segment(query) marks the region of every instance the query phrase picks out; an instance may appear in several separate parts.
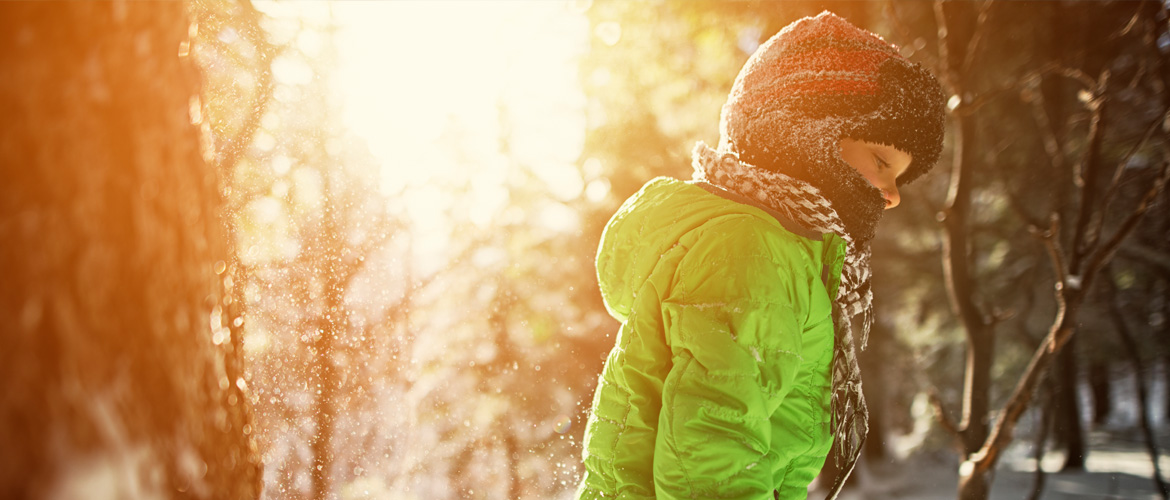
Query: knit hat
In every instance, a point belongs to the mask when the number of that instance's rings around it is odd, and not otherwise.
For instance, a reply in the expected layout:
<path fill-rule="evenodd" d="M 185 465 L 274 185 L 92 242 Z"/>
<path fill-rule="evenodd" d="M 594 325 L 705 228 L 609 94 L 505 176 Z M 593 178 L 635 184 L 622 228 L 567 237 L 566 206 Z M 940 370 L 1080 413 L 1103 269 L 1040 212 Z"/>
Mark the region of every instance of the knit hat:
<path fill-rule="evenodd" d="M 933 76 L 922 67 L 903 58 L 895 47 L 875 34 L 853 26 L 840 17 L 827 11 L 793 22 L 759 47 L 744 65 L 722 110 L 719 151 L 736 153 L 743 162 L 780 172 L 814 185 L 831 202 L 855 240 L 868 242 L 886 204 L 881 193 L 841 157 L 837 143 L 845 138 L 891 145 L 911 155 L 911 164 L 898 182 L 903 185 L 926 173 L 936 163 L 941 151 L 945 116 L 943 91 Z"/>

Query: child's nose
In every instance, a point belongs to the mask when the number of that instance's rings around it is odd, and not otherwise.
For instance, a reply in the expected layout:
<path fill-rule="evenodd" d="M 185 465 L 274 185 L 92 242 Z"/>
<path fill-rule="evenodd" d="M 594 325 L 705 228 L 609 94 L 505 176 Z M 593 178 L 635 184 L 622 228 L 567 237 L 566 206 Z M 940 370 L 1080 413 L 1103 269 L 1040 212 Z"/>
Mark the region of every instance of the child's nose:
<path fill-rule="evenodd" d="M 886 201 L 886 205 L 885 209 L 892 209 L 900 204 L 900 194 L 896 186 L 881 190 Z"/>

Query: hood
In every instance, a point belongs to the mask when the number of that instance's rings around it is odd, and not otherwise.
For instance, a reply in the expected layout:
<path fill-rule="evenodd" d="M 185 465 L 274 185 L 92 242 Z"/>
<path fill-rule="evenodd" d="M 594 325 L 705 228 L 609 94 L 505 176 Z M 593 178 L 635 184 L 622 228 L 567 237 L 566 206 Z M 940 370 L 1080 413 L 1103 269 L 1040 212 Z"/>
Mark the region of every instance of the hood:
<path fill-rule="evenodd" d="M 607 224 L 600 241 L 596 262 L 600 290 L 606 307 L 612 316 L 623 322 L 628 318 L 637 292 L 651 275 L 663 255 L 673 248 L 685 234 L 720 216 L 749 214 L 757 216 L 779 226 L 779 222 L 758 208 L 728 201 L 712 194 L 700 187 L 675 179 L 661 177 L 652 180 L 624 203 Z"/>

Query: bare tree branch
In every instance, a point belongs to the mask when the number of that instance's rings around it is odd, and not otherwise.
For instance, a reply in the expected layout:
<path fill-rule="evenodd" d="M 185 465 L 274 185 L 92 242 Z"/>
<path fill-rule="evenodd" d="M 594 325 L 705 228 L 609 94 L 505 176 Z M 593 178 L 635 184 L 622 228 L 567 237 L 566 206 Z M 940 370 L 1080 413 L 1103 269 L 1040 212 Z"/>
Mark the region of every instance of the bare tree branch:
<path fill-rule="evenodd" d="M 962 433 L 954 420 L 949 415 L 946 411 L 942 400 L 937 388 L 932 385 L 927 390 L 928 397 L 937 420 L 942 428 L 952 435 L 961 450 L 961 441 Z"/>
<path fill-rule="evenodd" d="M 1108 241 L 1097 248 L 1090 258 L 1084 273 L 1084 280 L 1086 286 L 1096 272 L 1108 263 L 1125 238 L 1130 234 L 1148 210 L 1150 205 L 1164 188 L 1170 174 L 1170 161 L 1163 161 L 1160 171 L 1152 186 L 1148 189 L 1134 210 L 1125 218 L 1118 230 Z"/>
<path fill-rule="evenodd" d="M 984 445 L 978 452 L 972 454 L 968 459 L 978 473 L 985 473 L 995 467 L 1002 452 L 1011 439 L 1017 422 L 1029 405 L 1037 385 L 1042 378 L 1051 362 L 1072 332 L 1073 325 L 1068 320 L 1080 305 L 1080 292 L 1072 296 L 1078 299 L 1070 304 L 1064 301 L 1042 347 L 1036 351 L 1034 355 L 1000 415 L 996 420 Z"/>
<path fill-rule="evenodd" d="M 992 6 L 996 0 L 985 0 L 979 4 L 979 10 L 973 35 L 967 45 L 967 48 L 961 68 L 961 75 L 969 74 L 974 61 L 979 52 L 980 46 L 986 31 L 986 23 Z"/>
<path fill-rule="evenodd" d="M 915 38 L 911 33 L 902 15 L 900 14 L 898 6 L 899 2 L 885 2 L 884 7 L 886 18 L 891 20 L 891 24 L 898 39 L 908 42 Z M 921 59 L 927 67 L 935 68 L 939 67 L 939 60 L 934 55 L 927 51 L 916 51 L 913 57 Z"/>
<path fill-rule="evenodd" d="M 1037 89 L 1030 93 L 1027 101 L 1031 104 L 1033 118 L 1039 128 L 1052 171 L 1057 172 L 1063 171 L 1067 162 L 1067 155 L 1058 138 L 1057 130 L 1049 114 L 1044 93 Z M 1041 224 L 1032 224 L 1038 226 Z"/>
<path fill-rule="evenodd" d="M 1170 168 L 1170 163 L 1164 162 L 1157 180 L 1146 193 L 1143 199 L 1109 241 L 1095 250 L 1085 266 L 1083 273 L 1074 280 L 1069 277 L 1075 263 L 1065 263 L 1060 248 L 1054 241 L 1049 246 L 1050 256 L 1059 275 L 1064 277 L 1057 284 L 1058 311 L 1043 346 L 1037 350 L 995 423 L 983 447 L 968 459 L 975 472 L 981 474 L 993 469 L 1007 444 L 1011 439 L 1015 426 L 1032 399 L 1036 386 L 1049 365 L 1075 331 L 1077 315 L 1094 274 L 1106 264 L 1122 241 L 1136 226 L 1152 201 L 1165 185 Z M 1074 238 L 1073 245 L 1081 243 Z M 1091 186 L 1085 185 L 1082 190 Z"/>
<path fill-rule="evenodd" d="M 1121 158 L 1116 167 L 1109 186 L 1103 197 L 1100 212 L 1103 214 L 1107 212 L 1112 201 L 1115 197 L 1126 167 L 1135 154 L 1146 144 L 1153 135 L 1155 131 L 1159 130 L 1168 117 L 1167 113 L 1170 113 L 1170 109 L 1164 109 L 1147 127 L 1139 141 L 1135 143 L 1127 153 Z M 1097 219 L 1099 221 L 1104 219 L 1103 216 Z"/>
<path fill-rule="evenodd" d="M 1164 274 L 1170 274 L 1170 257 L 1163 252 L 1131 241 L 1129 241 L 1118 249 L 1118 253 L 1123 256 L 1143 262 L 1155 268 L 1160 272 Z"/>
<path fill-rule="evenodd" d="M 1051 74 L 1065 77 L 1076 81 L 1086 88 L 1093 88 L 1096 83 L 1093 79 L 1078 69 L 1062 66 L 1057 63 L 1048 63 L 1038 69 L 1029 72 L 1017 78 L 1009 80 L 988 90 L 981 92 L 968 102 L 963 102 L 952 112 L 958 117 L 974 114 L 984 105 L 1009 92 L 1015 92 L 1025 85 L 1035 81 L 1043 76 Z"/>
<path fill-rule="evenodd" d="M 933 9 L 936 21 L 937 29 L 938 48 L 937 46 L 940 73 L 943 81 L 953 94 L 958 91 L 957 83 L 959 78 L 950 62 L 950 49 L 948 45 L 951 35 L 947 27 L 946 17 L 944 11 L 944 0 L 935 0 L 933 4 Z"/>
<path fill-rule="evenodd" d="M 1028 210 L 1019 194 L 1009 186 L 1005 184 L 1003 191 L 1009 206 L 1018 217 L 1031 227 L 1038 227 L 1042 224 L 1042 220 L 1028 212 Z"/>
<path fill-rule="evenodd" d="M 1139 5 L 1127 24 L 1122 29 L 1110 36 L 1110 39 L 1114 39 L 1123 37 L 1129 34 L 1141 18 L 1141 12 L 1144 7 L 1143 5 Z"/>
<path fill-rule="evenodd" d="M 1064 253 L 1060 244 L 1060 221 L 1058 212 L 1053 212 L 1050 216 L 1050 224 L 1047 231 L 1041 231 L 1037 228 L 1031 228 L 1032 233 L 1040 238 L 1044 245 L 1048 253 L 1053 269 L 1056 283 L 1062 284 L 1066 282 L 1067 278 L 1067 271 L 1065 265 L 1065 258 Z"/>
<path fill-rule="evenodd" d="M 1079 274 L 1081 261 L 1083 257 L 1095 243 L 1097 235 L 1089 233 L 1089 224 L 1097 209 L 1096 192 L 1097 173 L 1099 169 L 1101 143 L 1104 136 L 1104 112 L 1107 101 L 1104 96 L 1109 76 L 1108 70 L 1102 72 L 1094 89 L 1092 100 L 1087 104 L 1092 111 L 1087 148 L 1081 161 L 1075 165 L 1074 182 L 1080 189 L 1080 199 L 1077 217 L 1075 221 L 1068 270 L 1072 274 Z"/>

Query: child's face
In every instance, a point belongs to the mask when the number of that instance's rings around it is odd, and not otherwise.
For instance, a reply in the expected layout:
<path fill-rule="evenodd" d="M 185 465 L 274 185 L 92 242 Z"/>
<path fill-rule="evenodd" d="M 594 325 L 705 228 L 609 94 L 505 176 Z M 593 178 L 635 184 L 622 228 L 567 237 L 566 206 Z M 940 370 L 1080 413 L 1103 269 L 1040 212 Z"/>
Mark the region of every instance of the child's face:
<path fill-rule="evenodd" d="M 912 160 L 911 155 L 892 146 L 888 145 L 845 138 L 840 141 L 839 146 L 842 158 L 874 186 L 881 190 L 886 202 L 886 209 L 892 208 L 900 204 L 900 197 L 897 186 L 897 178 L 907 170 Z"/>

